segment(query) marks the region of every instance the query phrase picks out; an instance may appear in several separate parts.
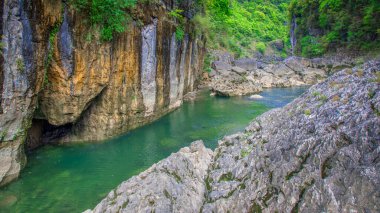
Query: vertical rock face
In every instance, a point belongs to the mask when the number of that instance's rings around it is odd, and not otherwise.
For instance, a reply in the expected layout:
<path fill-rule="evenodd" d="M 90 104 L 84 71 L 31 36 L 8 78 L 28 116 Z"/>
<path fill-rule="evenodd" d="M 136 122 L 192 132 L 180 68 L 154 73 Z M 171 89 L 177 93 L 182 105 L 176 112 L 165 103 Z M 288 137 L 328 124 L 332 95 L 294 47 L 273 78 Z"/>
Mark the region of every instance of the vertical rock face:
<path fill-rule="evenodd" d="M 194 35 L 189 34 L 193 28 L 189 21 L 186 25 L 186 38 L 181 41 L 175 39 L 175 23 L 167 14 L 175 3 L 169 0 L 151 5 L 140 4 L 133 12 L 139 23 L 131 22 L 126 32 L 115 35 L 111 42 L 100 42 L 98 32 L 86 23 L 86 17 L 74 10 L 68 3 L 63 1 L 21 0 L 6 0 L 1 2 L 1 30 L 3 51 L 1 56 L 0 95 L 1 100 L 0 113 L 0 138 L 2 142 L 0 148 L 0 161 L 4 167 L 0 168 L 0 183 L 4 183 L 17 176 L 25 158 L 23 152 L 25 138 L 33 138 L 32 148 L 38 146 L 36 135 L 63 142 L 94 140 L 101 140 L 124 132 L 152 121 L 180 105 L 183 94 L 195 89 L 195 80 L 199 74 L 201 66 L 189 61 L 194 57 L 202 61 L 203 53 L 203 40 Z M 57 127 L 56 131 L 39 134 L 35 134 L 31 137 L 26 137 L 34 117 L 42 122 Z M 192 51 L 185 47 L 193 45 Z M 184 87 L 185 79 L 190 79 Z M 179 87 L 181 81 L 183 86 Z"/>
<path fill-rule="evenodd" d="M 145 111 L 146 117 L 152 114 L 154 110 L 155 106 L 156 98 L 156 91 L 157 87 L 156 82 L 157 60 L 156 51 L 157 40 L 156 36 L 157 32 L 157 19 L 154 19 L 152 24 L 143 27 L 141 34 L 142 35 L 141 62 L 141 71 L 142 75 L 141 84 L 143 97 L 143 101 L 146 109 Z"/>
<path fill-rule="evenodd" d="M 178 95 L 179 89 L 179 78 L 178 67 L 177 58 L 178 50 L 178 46 L 174 32 L 171 38 L 170 49 L 170 65 L 169 69 L 170 73 L 170 107 L 174 107 L 179 104 L 177 104 L 179 100 L 179 93 Z"/>

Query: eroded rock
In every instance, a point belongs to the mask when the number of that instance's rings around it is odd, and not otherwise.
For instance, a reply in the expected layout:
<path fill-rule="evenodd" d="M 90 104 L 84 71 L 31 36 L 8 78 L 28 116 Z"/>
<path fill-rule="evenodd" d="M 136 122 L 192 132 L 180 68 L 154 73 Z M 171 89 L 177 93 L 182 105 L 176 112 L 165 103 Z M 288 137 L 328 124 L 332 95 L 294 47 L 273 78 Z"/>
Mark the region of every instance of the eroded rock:
<path fill-rule="evenodd" d="M 106 198 L 101 201 L 93 210 L 87 210 L 86 213 L 95 212 L 188 212 L 199 212 L 204 201 L 204 195 L 207 191 L 204 180 L 207 175 L 207 170 L 213 156 L 210 149 L 205 148 L 202 141 L 195 141 L 188 147 L 183 148 L 178 152 L 161 161 L 139 175 L 134 177 L 118 186 L 115 190 L 111 191 Z"/>
<path fill-rule="evenodd" d="M 215 158 L 208 175 L 209 192 L 202 212 L 250 212 L 254 211 L 275 212 L 327 212 L 378 212 L 380 208 L 378 204 L 380 200 L 380 163 L 379 159 L 380 119 L 378 111 L 380 106 L 380 91 L 379 84 L 375 82 L 380 69 L 380 62 L 371 62 L 364 67 L 365 71 L 359 68 L 344 70 L 332 76 L 329 80 L 310 88 L 308 92 L 288 105 L 281 109 L 273 110 L 261 116 L 250 124 L 245 132 L 223 138 L 215 152 Z"/>
<path fill-rule="evenodd" d="M 325 81 L 312 87 L 304 94 L 283 108 L 270 111 L 255 119 L 243 132 L 224 137 L 219 143 L 213 155 L 207 151 L 197 151 L 193 152 L 188 150 L 205 150 L 199 141 L 192 145 L 199 148 L 186 148 L 155 165 L 146 171 L 124 183 L 111 193 L 95 208 L 94 212 L 104 212 L 125 211 L 144 212 L 153 210 L 165 212 L 380 212 L 380 143 L 380 90 L 379 83 L 380 61 L 374 61 L 353 69 L 345 69 L 335 74 Z M 175 190 L 179 190 L 175 198 L 176 202 L 170 202 Z M 197 185 L 190 193 L 186 192 L 193 183 Z M 179 174 L 181 182 L 177 181 L 172 172 Z M 199 162 L 191 163 L 193 159 L 199 159 Z M 162 168 L 172 168 L 166 172 Z"/>
<path fill-rule="evenodd" d="M 227 96 L 246 94 L 260 92 L 262 88 L 283 87 L 287 87 L 307 85 L 312 85 L 321 82 L 326 79 L 328 75 L 334 72 L 339 66 L 342 68 L 353 66 L 347 64 L 347 59 L 323 58 L 308 59 L 299 57 L 290 57 L 284 60 L 267 58 L 245 58 L 236 60 L 232 62 L 233 66 L 220 61 L 216 61 L 213 63 L 213 67 L 216 71 L 211 75 L 211 81 L 210 85 L 213 91 L 220 91 L 216 94 Z M 235 73 L 241 75 L 245 80 L 236 80 Z M 245 92 L 242 87 L 247 88 Z"/>

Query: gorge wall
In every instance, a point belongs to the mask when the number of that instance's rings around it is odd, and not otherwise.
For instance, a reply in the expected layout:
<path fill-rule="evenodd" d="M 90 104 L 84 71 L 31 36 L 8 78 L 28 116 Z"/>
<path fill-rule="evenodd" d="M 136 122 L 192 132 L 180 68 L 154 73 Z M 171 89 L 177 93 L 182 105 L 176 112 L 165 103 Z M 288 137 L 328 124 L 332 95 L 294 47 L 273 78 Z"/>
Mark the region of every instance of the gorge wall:
<path fill-rule="evenodd" d="M 182 2 L 178 6 L 175 1 L 168 0 L 139 5 L 131 11 L 134 19 L 128 25 L 128 30 L 115 36 L 111 42 L 100 42 L 99 36 L 95 29 L 86 24 L 86 17 L 72 8 L 64 1 L 42 0 L 3 0 L 1 7 L 1 25 L 0 29 L 3 49 L 0 62 L 1 69 L 0 78 L 0 185 L 5 184 L 17 177 L 25 162 L 24 147 L 32 149 L 44 143 L 53 141 L 57 142 L 90 141 L 108 138 L 145 124 L 180 106 L 183 96 L 195 88 L 201 71 L 204 53 L 204 38 L 194 33 L 194 26 L 190 21 L 186 21 L 184 38 L 180 40 L 175 37 L 176 23 L 167 13 L 171 10 L 178 7 L 184 10 L 187 20 L 193 16 L 192 0 Z"/>

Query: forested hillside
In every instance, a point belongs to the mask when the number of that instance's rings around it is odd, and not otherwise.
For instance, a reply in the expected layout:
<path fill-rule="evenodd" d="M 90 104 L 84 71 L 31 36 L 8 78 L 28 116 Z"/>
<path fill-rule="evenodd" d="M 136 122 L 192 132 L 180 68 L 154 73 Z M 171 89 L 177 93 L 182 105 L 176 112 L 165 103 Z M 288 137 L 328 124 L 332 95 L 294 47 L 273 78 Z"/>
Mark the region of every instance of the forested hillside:
<path fill-rule="evenodd" d="M 199 27 L 205 32 L 208 40 L 208 46 L 213 49 L 224 49 L 233 53 L 238 57 L 247 56 L 251 56 L 254 51 L 258 51 L 262 53 L 267 51 L 270 42 L 275 42 L 289 47 L 290 43 L 289 40 L 288 11 L 288 0 L 207 0 L 203 2 L 205 10 L 203 14 L 199 14 L 194 20 Z M 281 55 L 286 55 L 285 49 Z"/>
<path fill-rule="evenodd" d="M 307 57 L 319 56 L 327 52 L 335 51 L 337 47 L 351 50 L 362 51 L 374 51 L 380 47 L 380 0 L 293 0 L 290 4 L 289 8 L 290 14 L 290 19 L 295 19 L 297 24 L 295 35 L 297 39 L 296 52 L 301 55 Z"/>

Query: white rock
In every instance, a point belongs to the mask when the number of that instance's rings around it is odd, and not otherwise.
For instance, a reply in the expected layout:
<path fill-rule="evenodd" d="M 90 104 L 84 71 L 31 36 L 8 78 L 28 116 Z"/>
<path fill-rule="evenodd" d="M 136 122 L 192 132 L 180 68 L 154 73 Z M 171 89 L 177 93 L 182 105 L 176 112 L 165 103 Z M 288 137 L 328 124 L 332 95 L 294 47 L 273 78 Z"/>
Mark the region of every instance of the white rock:
<path fill-rule="evenodd" d="M 257 95 L 254 95 L 250 96 L 250 99 L 260 99 L 265 98 L 263 96 L 259 95 L 255 94 Z"/>

